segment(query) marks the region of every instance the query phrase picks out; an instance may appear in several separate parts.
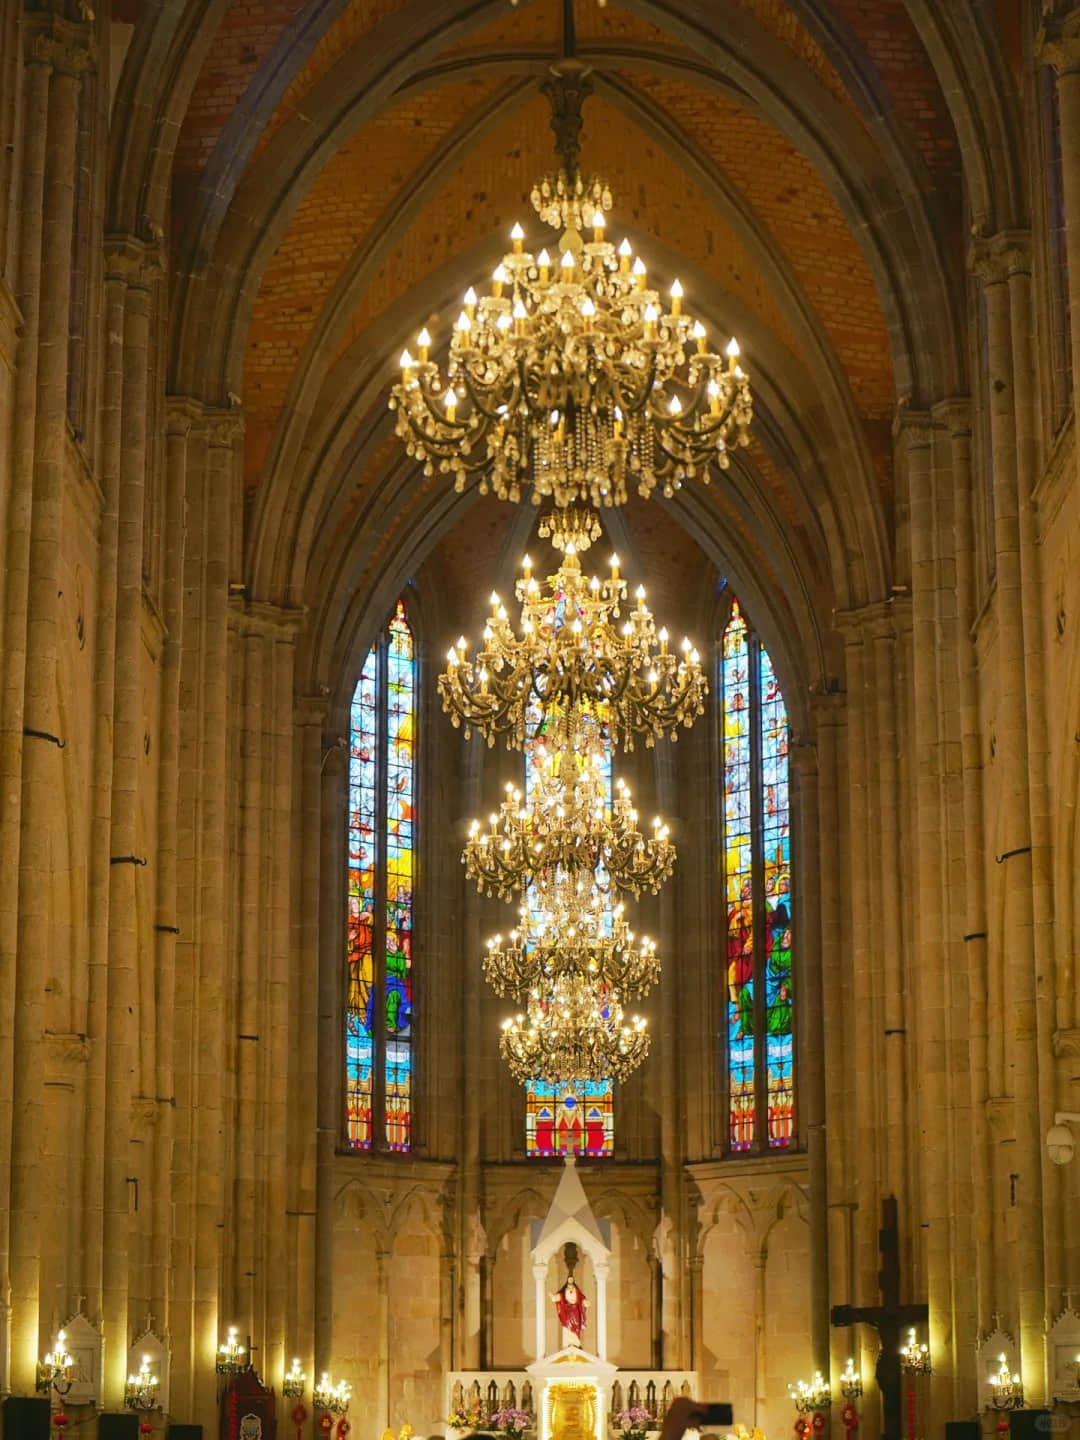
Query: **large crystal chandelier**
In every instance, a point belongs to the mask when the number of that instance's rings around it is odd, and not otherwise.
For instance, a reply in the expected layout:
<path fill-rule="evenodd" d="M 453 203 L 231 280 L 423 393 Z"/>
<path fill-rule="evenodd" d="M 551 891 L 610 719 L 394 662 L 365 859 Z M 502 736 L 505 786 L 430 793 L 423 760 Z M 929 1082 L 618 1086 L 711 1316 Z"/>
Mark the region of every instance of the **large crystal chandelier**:
<path fill-rule="evenodd" d="M 507 900 L 546 874 L 587 872 L 600 892 L 607 895 L 614 888 L 638 897 L 645 888 L 654 894 L 671 873 L 676 851 L 661 817 L 654 818 L 651 838 L 643 836 L 626 782 L 617 779 L 614 803 L 608 808 L 606 778 L 587 757 L 578 765 L 573 754 L 539 746 L 534 786 L 528 800 L 510 783 L 498 814 L 491 814 L 487 832 L 474 820 L 462 858 L 468 874 L 482 892 Z M 572 771 L 568 782 L 559 772 Z"/>
<path fill-rule="evenodd" d="M 443 707 L 455 725 L 480 732 L 492 746 L 501 734 L 509 748 L 521 748 L 530 734 L 529 714 L 576 716 L 591 710 L 602 714 L 612 740 L 632 750 L 636 734 L 650 747 L 665 732 L 673 739 L 702 712 L 707 685 L 696 649 L 685 638 L 679 653 L 671 651 L 667 629 L 657 631 L 651 612 L 646 608 L 644 587 L 638 586 L 634 605 L 627 605 L 627 584 L 619 573 L 617 557 L 612 557 L 610 578 L 585 577 L 574 547 L 569 545 L 555 574 L 541 584 L 532 574 L 528 556 L 514 592 L 521 603 L 520 630 L 516 631 L 498 595 L 493 593 L 482 647 L 474 660 L 467 657 L 464 637 L 447 654 L 447 670 L 437 680 Z M 569 732 L 559 737 L 560 749 L 573 750 L 576 737 Z"/>
<path fill-rule="evenodd" d="M 584 1078 L 625 1079 L 648 1054 L 649 1039 L 644 1019 L 636 1016 L 625 1024 L 623 1008 L 616 996 L 583 976 L 567 976 L 536 986 L 529 996 L 525 1012 L 505 1021 L 499 1047 L 513 1075 L 521 1082 L 540 1081 L 549 1084 L 577 1084 Z"/>
<path fill-rule="evenodd" d="M 669 496 L 688 478 L 709 479 L 710 465 L 727 468 L 731 447 L 746 443 L 753 403 L 734 339 L 719 354 L 704 324 L 684 311 L 682 284 L 673 280 L 666 301 L 649 282 L 647 267 L 625 238 L 617 247 L 606 237 L 611 190 L 600 178 L 583 179 L 579 167 L 581 105 L 592 89 L 587 67 L 575 59 L 572 2 L 564 0 L 564 55 L 546 85 L 562 167 L 533 187 L 531 202 L 541 220 L 562 234 L 552 251 L 529 252 L 520 223 L 511 229 L 511 250 L 494 269 L 487 295 L 469 288 L 450 338 L 445 375 L 432 356 L 433 340 L 425 327 L 400 357 L 401 374 L 390 395 L 398 432 L 426 472 L 452 475 L 459 491 L 475 476 L 481 492 L 516 502 L 528 491 L 534 504 L 549 496 L 560 509 L 580 501 L 597 507 L 623 504 L 631 484 L 647 498 L 659 484 Z"/>
<path fill-rule="evenodd" d="M 645 995 L 659 979 L 660 963 L 654 942 L 645 935 L 637 939 L 628 926 L 621 904 L 610 910 L 599 908 L 593 914 L 568 923 L 559 911 L 522 909 L 520 927 L 511 931 L 505 943 L 501 933 L 488 940 L 483 963 L 484 975 L 498 995 L 522 998 L 537 986 L 577 975 L 628 999 Z"/>

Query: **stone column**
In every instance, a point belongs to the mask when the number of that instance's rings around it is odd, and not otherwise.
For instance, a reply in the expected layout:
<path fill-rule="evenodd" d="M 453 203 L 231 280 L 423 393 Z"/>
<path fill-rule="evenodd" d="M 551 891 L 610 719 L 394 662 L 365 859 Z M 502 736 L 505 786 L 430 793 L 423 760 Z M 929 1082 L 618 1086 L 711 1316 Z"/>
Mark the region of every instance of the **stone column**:
<path fill-rule="evenodd" d="M 1046 17 L 1036 48 L 1040 62 L 1052 66 L 1056 74 L 1060 117 L 1062 166 L 1065 218 L 1064 239 L 1068 280 L 1074 384 L 1074 405 L 1080 378 L 1080 328 L 1076 317 L 1080 315 L 1080 171 L 1080 6 L 1057 17 Z"/>
<path fill-rule="evenodd" d="M 542 1263 L 534 1263 L 533 1268 L 535 1303 L 535 1359 L 539 1361 L 545 1356 L 545 1319 L 547 1299 L 546 1290 L 546 1266 Z"/>
<path fill-rule="evenodd" d="M 70 948 L 55 945 L 51 922 L 58 887 L 66 887 L 68 876 L 53 871 L 51 832 L 64 810 L 57 688 L 59 570 L 67 439 L 66 410 L 68 312 L 73 218 L 73 172 L 81 75 L 93 59 L 91 31 L 46 14 L 28 23 L 23 197 L 29 208 L 21 232 L 30 249 L 20 259 L 20 299 L 33 288 L 39 294 L 22 307 L 31 327 L 24 339 L 28 374 L 16 402 L 30 407 L 17 423 L 9 535 L 5 638 L 9 677 L 15 688 L 6 710 L 4 781 L 5 822 L 21 779 L 18 844 L 4 845 L 7 874 L 18 873 L 10 1244 L 10 1273 L 12 1305 L 12 1384 L 17 1391 L 31 1391 L 38 1342 L 38 1296 L 42 1258 L 39 1207 L 43 1198 L 42 1139 L 47 1118 L 42 1095 L 42 1030 L 70 1033 Z M 52 1283 L 70 1295 L 71 1277 L 66 1249 L 51 1258 Z M 51 1129 L 65 1140 L 74 1133 L 61 1096 L 56 1097 Z M 67 1227 L 66 1192 L 54 1190 L 51 1222 L 61 1234 Z M 0 836 L 9 839 L 9 824 L 0 821 Z M 14 952 L 0 963 L 16 965 Z"/>
<path fill-rule="evenodd" d="M 327 705 L 322 695 L 297 697 L 294 710 L 293 819 L 293 880 L 291 894 L 295 943 L 289 977 L 289 1012 L 291 1019 L 291 1042 L 289 1048 L 289 1110 L 287 1143 L 288 1209 L 291 1221 L 289 1312 L 293 1347 L 308 1374 L 317 1376 L 315 1350 L 316 1277 L 315 1262 L 316 1171 L 319 1149 L 317 1126 L 318 1084 L 319 988 L 310 981 L 320 970 L 320 873 L 325 860 L 321 847 L 322 741 Z"/>
<path fill-rule="evenodd" d="M 165 530 L 162 599 L 165 634 L 161 657 L 160 720 L 158 729 L 157 858 L 155 914 L 155 964 L 159 996 L 155 1026 L 156 1102 L 159 1111 L 155 1137 L 150 1308 L 168 1330 L 174 1276 L 172 1182 L 175 1103 L 174 1057 L 177 1032 L 175 1002 L 177 986 L 176 962 L 179 927 L 179 799 L 181 764 L 180 713 L 184 611 L 184 577 L 189 439 L 200 412 L 191 402 L 175 397 L 167 402 L 165 450 Z"/>
<path fill-rule="evenodd" d="M 236 448 L 243 432 L 238 415 L 208 413 L 205 482 L 198 546 L 203 559 L 203 583 L 200 825 L 197 834 L 200 932 L 195 1070 L 195 1115 L 197 1199 L 195 1239 L 195 1413 L 201 1418 L 214 1414 L 216 1390 L 212 1359 L 219 1337 L 223 1246 L 231 1242 L 230 1176 L 226 1173 L 225 1118 L 222 1093 L 228 1028 L 235 1022 L 232 977 L 225 941 L 227 853 L 226 810 L 227 785 L 228 575 L 229 531 Z"/>
<path fill-rule="evenodd" d="M 596 1301 L 596 1318 L 597 1354 L 601 1360 L 607 1360 L 607 1344 L 608 1324 L 607 1295 L 608 1267 L 606 1262 L 594 1259 L 594 1272 L 597 1290 Z M 698 1313 L 700 1313 L 700 1261 L 698 1261 L 698 1300 L 699 1304 Z"/>
<path fill-rule="evenodd" d="M 796 1026 L 801 1040 L 800 1090 L 802 1099 L 800 1131 L 805 1131 L 809 1174 L 810 1242 L 810 1318 L 813 1367 L 829 1375 L 829 1309 L 828 1192 L 826 1138 L 824 1006 L 822 954 L 822 919 L 819 887 L 821 858 L 818 841 L 820 826 L 816 746 L 798 742 L 791 747 L 795 814 L 798 821 L 796 894 L 800 896 L 800 1019 Z M 830 848 L 831 863 L 836 864 L 836 852 Z"/>
<path fill-rule="evenodd" d="M 1035 965 L 1032 842 L 1029 782 L 1020 513 L 1018 505 L 1016 375 L 1008 274 L 1017 268 L 1018 250 L 1026 254 L 1026 239 L 1003 234 L 975 248 L 973 266 L 983 282 L 986 306 L 994 483 L 997 647 L 997 707 L 994 762 L 1000 779 L 999 822 L 994 842 L 1004 900 L 1004 922 L 1000 936 L 990 937 L 990 1121 L 997 1148 L 995 1251 L 1010 1260 L 1004 1271 L 1010 1310 L 1019 1320 L 1022 1369 L 1026 1397 L 1036 1404 L 1043 1388 L 1043 1245 L 1039 1212 L 1041 1138 L 1037 1133 Z"/>
<path fill-rule="evenodd" d="M 942 746 L 938 709 L 940 689 L 938 626 L 938 576 L 935 551 L 936 523 L 929 418 L 912 413 L 900 419 L 898 441 L 900 463 L 905 465 L 910 503 L 912 559 L 912 707 L 914 719 L 915 775 L 917 951 L 907 974 L 918 1013 L 914 1054 L 918 1074 L 917 1125 L 923 1148 L 918 1213 L 909 1215 L 908 1226 L 922 1222 L 922 1273 L 930 1308 L 929 1337 L 936 1375 L 950 1388 L 953 1376 L 953 1339 L 951 1321 L 950 1212 L 946 1182 L 949 1166 L 947 1118 L 951 1101 L 945 1015 L 945 917 L 942 901 L 944 866 L 941 780 Z"/>
<path fill-rule="evenodd" d="M 341 1075 L 342 1071 L 341 980 L 345 931 L 345 891 L 344 816 L 346 812 L 348 778 L 344 752 L 336 746 L 326 751 L 322 764 L 321 806 L 320 937 L 318 1051 L 318 1148 L 316 1172 L 315 1297 L 315 1372 L 330 1369 L 333 1347 L 335 1149 L 341 1127 Z"/>
<path fill-rule="evenodd" d="M 131 1104 L 138 1089 L 139 1028 L 153 1025 L 153 1017 L 141 1014 L 139 975 L 138 890 L 148 862 L 137 828 L 139 769 L 143 734 L 142 659 L 142 539 L 147 443 L 148 359 L 151 286 L 161 271 L 157 256 L 137 241 L 115 239 L 109 246 L 110 273 L 125 280 L 117 535 L 115 654 L 109 851 L 108 974 L 106 991 L 105 1132 L 102 1317 L 106 1335 L 128 1335 L 128 1302 L 132 1286 L 129 1178 L 135 1171 L 134 1155 L 146 1155 L 148 1147 L 131 1145 Z M 103 1399 L 110 1409 L 121 1409 L 127 1372 L 126 1345 L 115 1345 L 106 1352 Z M 152 1170 L 136 1175 L 144 1194 L 152 1192 Z"/>
<path fill-rule="evenodd" d="M 874 981 L 870 939 L 869 899 L 875 885 L 867 836 L 873 819 L 868 775 L 869 681 L 865 641 L 859 611 L 839 618 L 843 627 L 848 695 L 848 778 L 852 930 L 849 963 L 851 977 L 849 1032 L 844 1041 L 845 1085 L 851 1094 L 849 1148 L 852 1154 L 851 1171 L 854 1185 L 856 1244 L 853 1284 L 858 1304 L 874 1303 L 877 1295 L 877 1242 L 880 1191 L 877 1172 L 880 1087 L 872 1040 L 874 1032 Z"/>

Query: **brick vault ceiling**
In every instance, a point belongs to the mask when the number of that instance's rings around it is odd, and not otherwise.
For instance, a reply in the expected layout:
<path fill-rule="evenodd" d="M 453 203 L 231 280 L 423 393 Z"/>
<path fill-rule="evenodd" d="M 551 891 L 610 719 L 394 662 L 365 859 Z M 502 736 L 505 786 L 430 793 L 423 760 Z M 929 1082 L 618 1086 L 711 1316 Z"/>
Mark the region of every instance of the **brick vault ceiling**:
<path fill-rule="evenodd" d="M 558 36 L 560 0 L 463 5 L 452 0 L 238 0 L 224 6 L 179 126 L 171 183 L 172 246 L 192 274 L 217 277 L 240 271 L 223 345 L 233 357 L 228 386 L 241 392 L 246 424 L 245 482 L 254 514 L 280 472 L 321 465 L 324 478 L 265 518 L 272 529 L 285 511 L 308 503 L 325 565 L 399 460 L 383 414 L 393 358 L 417 322 L 448 326 L 453 299 L 500 254 L 513 219 L 531 220 L 527 190 L 553 160 L 546 102 L 536 93 Z M 912 389 L 912 362 L 856 204 L 899 156 L 927 198 L 939 248 L 960 247 L 962 194 L 957 140 L 936 74 L 902 0 L 739 0 L 718 8 L 733 29 L 730 64 L 718 47 L 690 43 L 689 0 L 625 0 L 625 7 L 577 0 L 579 51 L 595 67 L 596 93 L 586 106 L 583 164 L 609 179 L 616 199 L 612 235 L 623 225 L 660 275 L 680 272 L 695 307 L 719 325 L 737 324 L 761 387 L 763 424 L 747 457 L 765 506 L 788 541 L 803 549 L 802 584 L 838 596 L 837 555 L 852 548 L 831 475 L 861 469 L 872 515 L 855 521 L 886 550 L 891 522 L 891 413 L 898 394 Z M 708 500 L 718 524 L 754 527 L 747 507 L 717 493 Z M 409 24 L 419 24 L 415 63 L 390 60 L 393 43 Z M 764 573 L 771 565 L 765 527 L 743 537 Z M 366 563 L 384 565 L 393 538 L 382 533 Z M 664 529 L 664 563 L 678 568 L 678 540 Z M 232 231 L 246 224 L 255 238 L 233 250 Z M 306 583 L 292 575 L 279 588 L 303 595 Z M 443 32 L 434 22 L 443 9 L 454 14 Z M 689 537 L 681 563 L 694 563 Z"/>

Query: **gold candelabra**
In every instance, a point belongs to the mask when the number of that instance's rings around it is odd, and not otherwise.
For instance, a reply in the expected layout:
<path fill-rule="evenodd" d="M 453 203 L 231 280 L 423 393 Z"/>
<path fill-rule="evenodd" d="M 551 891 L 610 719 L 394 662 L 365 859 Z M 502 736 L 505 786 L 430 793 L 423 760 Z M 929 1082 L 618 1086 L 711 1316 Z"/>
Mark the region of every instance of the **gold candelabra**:
<path fill-rule="evenodd" d="M 129 1375 L 126 1383 L 124 1400 L 126 1408 L 139 1412 L 146 1412 L 156 1408 L 158 1379 L 152 1370 L 149 1356 L 143 1354 L 138 1372 Z"/>
<path fill-rule="evenodd" d="M 932 1373 L 931 1361 L 927 1342 L 918 1342 L 915 1329 L 911 1327 L 908 1332 L 907 1340 L 900 1350 L 901 1369 L 907 1374 L 912 1375 L 924 1374 L 928 1375 Z"/>
<path fill-rule="evenodd" d="M 816 1371 L 811 1382 L 799 1380 L 788 1386 L 789 1394 L 800 1414 L 826 1410 L 831 1407 L 831 1392 L 829 1384 L 820 1371 Z"/>
<path fill-rule="evenodd" d="M 351 1383 L 345 1380 L 333 1381 L 327 1372 L 323 1372 L 319 1382 L 313 1389 L 313 1403 L 316 1409 L 333 1414 L 345 1414 L 348 1410 L 351 1397 Z"/>
<path fill-rule="evenodd" d="M 1006 1355 L 1003 1353 L 998 1356 L 998 1369 L 989 1376 L 992 1404 L 995 1409 L 1002 1410 L 1022 1409 L 1024 1405 L 1023 1385 L 1019 1373 L 1011 1372 Z"/>

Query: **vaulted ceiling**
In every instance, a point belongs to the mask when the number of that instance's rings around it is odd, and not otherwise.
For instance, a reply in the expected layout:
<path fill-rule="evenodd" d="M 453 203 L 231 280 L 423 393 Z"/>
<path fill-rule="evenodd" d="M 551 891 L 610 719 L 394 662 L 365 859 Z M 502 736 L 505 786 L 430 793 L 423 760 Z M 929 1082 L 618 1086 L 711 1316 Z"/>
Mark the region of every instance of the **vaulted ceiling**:
<path fill-rule="evenodd" d="M 427 560 L 490 571 L 514 519 L 417 474 L 394 439 L 385 401 L 400 347 L 423 323 L 444 336 L 465 286 L 491 273 L 516 219 L 544 243 L 527 198 L 535 179 L 556 167 L 542 84 L 559 49 L 561 0 L 239 0 L 166 0 L 139 16 L 117 98 L 111 224 L 118 229 L 161 225 L 168 237 L 173 279 L 168 386 L 219 406 L 239 396 L 245 422 L 246 580 L 260 598 L 310 607 L 319 669 L 343 654 L 360 614 Z M 944 0 L 576 0 L 578 48 L 596 87 L 584 110 L 583 168 L 606 178 L 616 199 L 608 234 L 628 234 L 658 277 L 682 279 L 690 307 L 718 331 L 738 334 L 755 387 L 755 440 L 728 474 L 667 504 L 631 507 L 633 531 L 673 576 L 704 558 L 755 596 L 811 682 L 827 668 L 822 635 L 833 609 L 883 598 L 896 576 L 892 421 L 898 401 L 921 408 L 966 392 L 965 237 L 1022 222 L 1025 202 L 1014 126 L 1015 0 L 957 6 Z"/>

